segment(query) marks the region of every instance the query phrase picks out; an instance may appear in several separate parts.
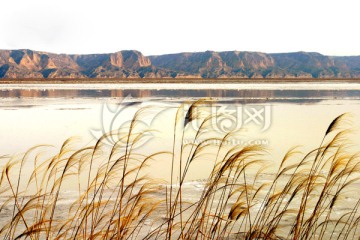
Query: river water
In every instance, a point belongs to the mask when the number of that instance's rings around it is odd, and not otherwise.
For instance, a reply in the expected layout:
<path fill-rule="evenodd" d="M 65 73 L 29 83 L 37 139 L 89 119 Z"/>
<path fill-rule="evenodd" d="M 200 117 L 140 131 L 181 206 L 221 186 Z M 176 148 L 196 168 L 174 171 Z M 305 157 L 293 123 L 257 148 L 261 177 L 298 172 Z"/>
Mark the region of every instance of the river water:
<path fill-rule="evenodd" d="M 139 89 L 139 86 L 119 85 L 52 85 L 47 84 L 42 86 L 32 85 L 27 86 L 15 85 L 0 86 L 0 155 L 11 155 L 24 152 L 35 145 L 44 144 L 54 145 L 55 149 L 60 148 L 63 142 L 70 137 L 75 136 L 80 137 L 82 146 L 90 144 L 103 134 L 124 127 L 134 115 L 139 108 L 147 107 L 149 114 L 143 124 L 147 127 L 157 131 L 152 140 L 160 150 L 170 150 L 176 112 L 180 106 L 185 114 L 191 103 L 199 99 L 204 99 L 209 101 L 200 108 L 211 115 L 219 115 L 211 120 L 210 126 L 211 130 L 223 133 L 240 130 L 240 134 L 227 143 L 239 145 L 259 144 L 264 145 L 269 151 L 268 157 L 276 163 L 292 147 L 301 145 L 304 152 L 318 147 L 328 126 L 334 118 L 344 113 L 351 113 L 352 127 L 355 136 L 359 129 L 360 99 L 360 89 L 358 85 L 353 85 L 353 90 L 346 84 L 332 84 L 304 85 L 288 84 L 278 85 L 279 89 L 275 89 L 268 84 L 257 84 L 236 85 L 218 90 L 203 84 L 197 87 L 179 84 L 170 88 L 156 89 L 160 86 L 152 86 L 147 89 Z M 200 121 L 192 121 L 189 128 L 196 129 L 200 126 Z M 192 135 L 188 134 L 182 141 L 186 142 L 193 142 Z M 199 174 L 195 179 L 204 177 Z M 185 107 L 180 105 L 185 102 Z"/>
<path fill-rule="evenodd" d="M 207 139 L 214 139 L 232 132 L 223 144 L 230 149 L 237 146 L 260 145 L 266 150 L 266 154 L 261 158 L 267 162 L 270 170 L 275 170 L 288 150 L 296 146 L 305 154 L 319 146 L 330 123 L 338 116 L 344 113 L 349 113 L 348 121 L 341 127 L 351 129 L 347 139 L 352 143 L 351 151 L 360 152 L 360 84 L 288 84 L 276 85 L 266 84 L 198 85 L 179 84 L 175 85 L 119 85 L 115 84 L 101 85 L 96 84 L 88 85 L 0 85 L 0 156 L 5 156 L 0 162 L 0 167 L 5 166 L 8 157 L 24 153 L 33 146 L 45 144 L 52 147 L 45 147 L 47 152 L 57 153 L 66 139 L 76 136 L 74 150 L 95 144 L 98 138 L 109 132 L 118 132 L 126 136 L 135 114 L 138 120 L 136 126 L 140 132 L 150 130 L 133 148 L 133 152 L 146 156 L 158 152 L 173 151 L 178 155 L 174 158 L 186 160 L 187 153 L 184 149 L 184 156 L 179 156 L 181 146 L 194 143 L 198 144 Z M 214 164 L 214 157 L 217 153 L 210 148 L 202 157 L 194 161 L 189 169 L 184 186 L 184 200 L 196 201 Z M 147 175 L 167 181 L 163 186 L 168 186 L 170 179 L 171 156 L 165 154 L 149 164 Z M 64 188 L 59 202 L 61 215 L 78 196 L 71 183 L 64 183 Z M 113 136 L 107 140 L 110 147 L 116 142 L 121 141 L 126 145 L 128 140 Z M 11 215 L 12 204 L 2 215 L 1 227 Z M 24 167 L 23 175 L 29 175 L 34 167 L 32 163 Z M 354 205 L 358 198 L 355 196 L 349 200 L 349 206 Z M 194 106 L 193 118 L 187 117 L 191 106 Z M 195 134 L 202 128 L 208 130 L 198 136 Z M 260 181 L 269 181 L 265 175 Z M 178 178 L 175 173 L 173 181 Z"/>

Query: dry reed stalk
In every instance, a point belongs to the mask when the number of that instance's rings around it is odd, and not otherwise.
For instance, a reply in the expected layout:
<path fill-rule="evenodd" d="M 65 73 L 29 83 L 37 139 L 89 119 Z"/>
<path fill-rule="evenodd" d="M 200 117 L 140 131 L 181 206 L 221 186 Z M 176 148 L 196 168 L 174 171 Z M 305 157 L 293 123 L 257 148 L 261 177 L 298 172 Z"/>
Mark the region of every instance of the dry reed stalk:
<path fill-rule="evenodd" d="M 263 158 L 267 153 L 262 146 L 234 146 L 229 148 L 223 143 L 237 134 L 229 132 L 217 137 L 208 132 L 208 124 L 214 116 L 199 116 L 199 108 L 204 107 L 204 100 L 192 103 L 186 114 L 182 114 L 183 105 L 176 112 L 171 149 L 144 155 L 134 150 L 148 129 L 137 133 L 138 119 L 147 112 L 141 108 L 134 116 L 129 127 L 120 133 L 109 133 L 98 139 L 94 146 L 76 148 L 72 138 L 65 141 L 58 153 L 48 158 L 44 153 L 49 146 L 36 146 L 20 157 L 1 156 L 0 159 L 8 162 L 1 171 L 0 182 L 0 193 L 3 200 L 0 207 L 0 214 L 10 213 L 0 229 L 0 235 L 5 239 L 139 239 L 218 239 L 229 238 L 252 239 L 326 239 L 331 238 L 354 239 L 359 238 L 358 228 L 360 220 L 360 199 L 356 194 L 350 195 L 360 183 L 360 153 L 353 154 L 350 150 L 347 136 L 352 132 L 343 128 L 347 122 L 347 114 L 341 115 L 330 124 L 319 147 L 302 156 L 298 148 L 290 149 L 285 155 L 275 173 L 269 173 Z M 213 165 L 211 172 L 204 183 L 204 187 L 198 199 L 188 202 L 183 199 L 187 193 L 184 184 L 187 176 L 195 161 L 204 158 Z M 159 155 L 170 156 L 170 186 L 163 186 L 164 182 L 149 177 L 144 174 L 151 161 L 157 161 Z M 62 193 L 68 181 L 77 189 L 77 197 L 71 204 L 63 205 Z M 187 125 L 194 120 L 200 121 L 199 129 L 190 136 L 186 129 Z M 29 162 L 33 169 L 28 178 L 22 173 Z M 106 144 L 113 134 L 117 134 L 117 139 L 109 149 Z M 185 137 L 192 136 L 195 140 L 206 139 L 189 144 L 183 142 Z M 351 198 L 354 202 L 345 209 L 342 205 Z M 267 182 L 263 182 L 265 175 Z"/>

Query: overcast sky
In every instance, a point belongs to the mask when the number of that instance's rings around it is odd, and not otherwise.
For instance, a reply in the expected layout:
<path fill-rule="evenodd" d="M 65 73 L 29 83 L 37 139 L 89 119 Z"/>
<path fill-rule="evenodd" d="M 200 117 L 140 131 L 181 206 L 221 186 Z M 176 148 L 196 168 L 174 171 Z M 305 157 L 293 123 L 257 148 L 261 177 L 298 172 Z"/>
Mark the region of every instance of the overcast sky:
<path fill-rule="evenodd" d="M 1 2 L 0 27 L 0 49 L 18 49 L 23 48 L 61 53 L 102 53 L 130 49 L 136 49 L 147 55 L 193 51 L 203 51 L 207 50 L 222 51 L 234 50 L 243 51 L 280 52 L 305 51 L 314 51 L 329 55 L 360 55 L 360 35 L 359 31 L 360 17 L 359 13 L 360 5 L 358 0 L 328 1 L 312 0 L 224 0 L 220 1 L 204 0 L 131 0 L 125 1 L 105 0 L 101 1 L 81 0 L 9 0 Z"/>

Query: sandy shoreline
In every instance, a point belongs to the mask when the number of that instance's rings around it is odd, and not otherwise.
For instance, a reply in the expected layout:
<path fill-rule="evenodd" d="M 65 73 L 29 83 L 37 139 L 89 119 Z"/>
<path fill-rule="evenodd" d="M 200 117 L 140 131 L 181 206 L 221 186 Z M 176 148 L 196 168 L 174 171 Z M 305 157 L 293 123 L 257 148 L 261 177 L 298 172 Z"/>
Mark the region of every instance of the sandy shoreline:
<path fill-rule="evenodd" d="M 118 89 L 158 90 L 175 90 L 179 89 L 188 90 L 194 89 L 205 90 L 308 90 L 360 90 L 360 79 L 234 79 L 157 79 L 139 79 L 134 79 L 50 79 L 4 79 L 0 80 L 0 90 L 30 89 L 37 90 L 42 89 L 46 90 L 57 89 L 82 89 L 87 90 Z"/>
<path fill-rule="evenodd" d="M 180 83 L 184 84 L 191 83 L 217 84 L 221 83 L 222 84 L 235 83 L 240 84 L 245 83 L 249 84 L 260 83 L 285 83 L 283 84 L 290 83 L 360 83 L 360 79 L 352 78 L 284 78 L 275 79 L 263 78 L 254 78 L 250 79 L 246 78 L 219 78 L 215 79 L 211 78 L 206 79 L 200 78 L 122 78 L 118 79 L 108 78 L 71 79 L 62 78 L 54 79 L 35 79 L 29 78 L 27 79 L 0 79 L 0 85 L 7 84 L 91 84 L 105 84 L 103 83 L 112 84 L 123 84 L 144 83 L 148 84 L 155 83 Z"/>
<path fill-rule="evenodd" d="M 96 83 L 51 83 L 47 84 L 43 83 L 18 83 L 0 84 L 0 90 L 14 90 L 18 89 L 39 90 L 72 89 L 96 90 L 117 89 L 126 89 L 149 90 L 227 90 L 360 90 L 360 83 L 338 83 L 332 82 L 328 83 L 316 82 L 307 83 L 303 82 L 295 83 L 225 83 L 227 84 L 215 83 L 210 84 L 206 83 L 165 83 L 139 83 L 136 82 L 132 83 L 104 83 L 100 84 Z"/>

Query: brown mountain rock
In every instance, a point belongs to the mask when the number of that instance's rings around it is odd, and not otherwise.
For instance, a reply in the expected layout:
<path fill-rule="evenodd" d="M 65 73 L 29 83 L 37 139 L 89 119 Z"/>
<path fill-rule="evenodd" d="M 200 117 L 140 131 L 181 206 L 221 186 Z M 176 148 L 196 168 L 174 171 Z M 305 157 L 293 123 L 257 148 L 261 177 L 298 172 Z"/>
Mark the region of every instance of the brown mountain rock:
<path fill-rule="evenodd" d="M 105 54 L 89 54 L 85 55 L 73 54 L 57 54 L 24 49 L 22 50 L 0 50 L 0 78 L 128 78 L 360 78 L 360 56 L 338 57 L 326 56 L 318 53 L 308 52 L 280 53 L 270 54 L 258 52 L 235 51 L 219 52 L 209 51 L 159 55 L 146 57 L 140 51 L 128 50 Z"/>

